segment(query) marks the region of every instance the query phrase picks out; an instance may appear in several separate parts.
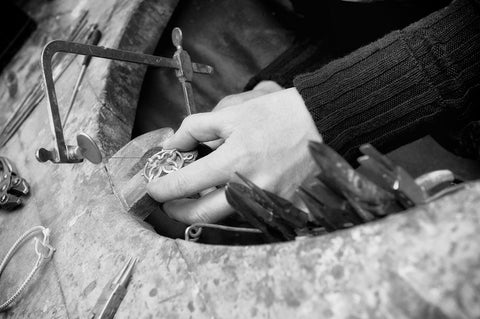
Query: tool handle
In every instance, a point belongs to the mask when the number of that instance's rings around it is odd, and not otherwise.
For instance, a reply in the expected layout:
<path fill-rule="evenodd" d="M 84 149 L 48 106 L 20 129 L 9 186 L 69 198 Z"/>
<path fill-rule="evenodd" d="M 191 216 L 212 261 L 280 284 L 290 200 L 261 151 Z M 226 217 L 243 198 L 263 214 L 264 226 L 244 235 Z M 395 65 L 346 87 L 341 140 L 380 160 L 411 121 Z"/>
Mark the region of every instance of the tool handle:
<path fill-rule="evenodd" d="M 95 28 L 89 35 L 87 39 L 87 44 L 93 45 L 97 45 L 99 42 L 102 36 L 102 35 L 101 31 L 97 28 Z M 86 55 L 82 63 L 83 66 L 87 67 L 90 62 L 91 58 L 91 56 L 90 55 Z"/>

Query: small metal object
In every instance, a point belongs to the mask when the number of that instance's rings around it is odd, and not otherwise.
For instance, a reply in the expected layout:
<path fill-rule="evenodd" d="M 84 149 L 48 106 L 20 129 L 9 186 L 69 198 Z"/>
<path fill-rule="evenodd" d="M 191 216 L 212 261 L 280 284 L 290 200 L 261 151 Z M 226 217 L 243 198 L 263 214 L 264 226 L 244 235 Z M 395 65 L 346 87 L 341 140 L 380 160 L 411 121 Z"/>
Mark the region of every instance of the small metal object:
<path fill-rule="evenodd" d="M 254 228 L 234 227 L 223 225 L 216 224 L 200 223 L 196 223 L 189 226 L 185 229 L 185 241 L 197 242 L 201 236 L 203 228 L 210 228 L 233 232 L 252 233 L 258 234 L 263 233 L 258 229 Z"/>
<path fill-rule="evenodd" d="M 106 285 L 97 301 L 97 302 L 92 311 L 88 317 L 90 319 L 110 319 L 114 317 L 127 291 L 127 288 L 133 273 L 133 269 L 137 261 L 137 258 L 129 258 L 129 259 L 120 272 Z"/>
<path fill-rule="evenodd" d="M 52 59 L 55 54 L 59 52 L 76 54 L 134 63 L 147 65 L 157 67 L 163 67 L 172 68 L 177 70 L 177 76 L 182 86 L 186 101 L 187 108 L 190 110 L 194 107 L 191 83 L 193 73 L 208 74 L 213 73 L 213 67 L 206 65 L 192 63 L 186 51 L 181 48 L 181 34 L 174 30 L 176 35 L 174 37 L 177 50 L 172 59 L 145 54 L 108 48 L 92 45 L 58 40 L 50 42 L 44 47 L 41 59 L 46 93 L 49 103 L 50 119 L 51 129 L 55 139 L 55 149 L 49 150 L 42 148 L 37 151 L 36 156 L 40 162 L 50 161 L 54 163 L 77 163 L 83 161 L 83 158 L 87 158 L 77 151 L 76 147 L 65 144 L 62 123 L 60 117 L 59 110 L 52 73 Z"/>
<path fill-rule="evenodd" d="M 422 187 L 427 193 L 433 190 L 437 187 L 442 184 L 447 183 L 453 184 L 456 178 L 453 172 L 449 170 L 437 170 L 430 172 L 426 173 L 420 176 L 415 179 L 415 183 Z"/>
<path fill-rule="evenodd" d="M 16 208 L 22 204 L 22 198 L 29 194 L 30 188 L 29 184 L 21 177 L 17 174 L 16 170 L 13 165 L 8 159 L 4 157 L 0 157 L 0 209 L 12 210 Z"/>
<path fill-rule="evenodd" d="M 194 161 L 197 157 L 198 153 L 197 151 L 183 152 L 173 149 L 169 150 L 163 149 L 156 153 L 149 158 L 146 163 L 144 168 L 143 175 L 148 182 L 152 181 L 154 179 L 178 170 Z"/>

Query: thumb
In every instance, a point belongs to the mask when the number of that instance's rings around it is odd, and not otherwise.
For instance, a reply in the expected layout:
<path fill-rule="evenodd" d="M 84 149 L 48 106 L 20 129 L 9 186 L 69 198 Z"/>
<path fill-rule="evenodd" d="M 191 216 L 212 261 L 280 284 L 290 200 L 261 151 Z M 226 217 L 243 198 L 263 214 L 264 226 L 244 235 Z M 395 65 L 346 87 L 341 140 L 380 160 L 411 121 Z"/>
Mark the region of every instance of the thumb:
<path fill-rule="evenodd" d="M 186 224 L 203 223 L 215 223 L 234 212 L 226 200 L 225 196 L 224 189 L 218 189 L 198 199 L 181 199 L 169 201 L 164 203 L 163 208 L 169 217 Z"/>

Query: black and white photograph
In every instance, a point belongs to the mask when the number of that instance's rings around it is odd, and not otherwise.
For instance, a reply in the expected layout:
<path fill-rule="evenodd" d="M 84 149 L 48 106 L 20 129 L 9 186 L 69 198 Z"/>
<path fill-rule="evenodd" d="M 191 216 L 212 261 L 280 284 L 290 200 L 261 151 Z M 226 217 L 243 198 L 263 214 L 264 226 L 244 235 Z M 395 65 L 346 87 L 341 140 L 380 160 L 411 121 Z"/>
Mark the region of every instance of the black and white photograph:
<path fill-rule="evenodd" d="M 320 318 L 331 319 L 480 319 L 480 0 L 2 0 L 0 10 L 0 319 L 109 319 L 234 319 Z"/>

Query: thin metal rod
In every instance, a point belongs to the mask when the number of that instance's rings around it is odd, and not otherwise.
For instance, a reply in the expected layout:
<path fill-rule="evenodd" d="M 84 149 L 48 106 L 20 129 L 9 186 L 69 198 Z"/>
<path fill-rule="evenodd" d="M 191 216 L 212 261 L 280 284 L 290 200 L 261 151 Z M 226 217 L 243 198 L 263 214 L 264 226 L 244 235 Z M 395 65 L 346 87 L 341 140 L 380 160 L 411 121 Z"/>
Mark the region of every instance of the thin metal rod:
<path fill-rule="evenodd" d="M 83 78 L 86 71 L 86 65 L 82 65 L 81 71 L 78 77 L 75 85 L 73 91 L 71 98 L 69 102 L 69 106 L 62 122 L 63 123 L 63 127 L 64 129 L 68 119 L 74 104 L 75 99 L 78 93 L 80 84 Z"/>
<path fill-rule="evenodd" d="M 185 105 L 187 117 L 193 113 L 196 113 L 196 109 L 193 94 L 193 90 L 191 82 L 186 81 L 184 80 L 180 80 L 185 101 Z"/>
<path fill-rule="evenodd" d="M 216 224 L 200 223 L 196 223 L 187 227 L 185 231 L 185 240 L 190 242 L 190 239 L 197 240 L 201 234 L 201 228 L 210 228 L 233 232 L 254 233 L 260 234 L 262 231 L 258 229 L 254 228 L 250 228 L 236 227 L 229 226 Z"/>

